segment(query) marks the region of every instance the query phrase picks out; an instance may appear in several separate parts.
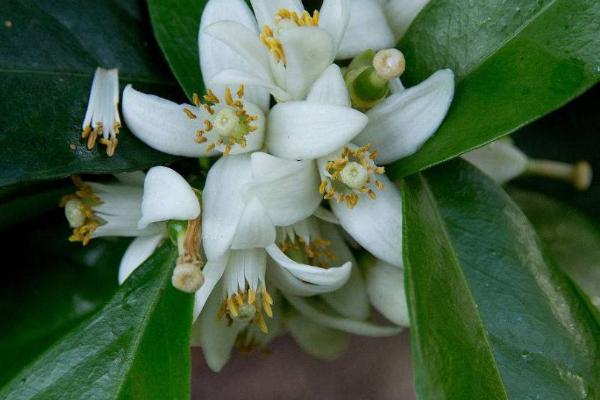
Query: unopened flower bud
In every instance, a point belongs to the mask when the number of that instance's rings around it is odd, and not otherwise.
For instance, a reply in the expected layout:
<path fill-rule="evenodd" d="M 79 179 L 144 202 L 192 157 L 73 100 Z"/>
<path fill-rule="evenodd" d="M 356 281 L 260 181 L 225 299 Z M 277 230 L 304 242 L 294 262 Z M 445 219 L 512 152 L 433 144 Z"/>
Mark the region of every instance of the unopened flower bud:
<path fill-rule="evenodd" d="M 194 293 L 204 284 L 204 277 L 199 265 L 196 263 L 191 263 L 182 263 L 175 266 L 172 277 L 172 283 L 175 288 L 187 293 Z"/>

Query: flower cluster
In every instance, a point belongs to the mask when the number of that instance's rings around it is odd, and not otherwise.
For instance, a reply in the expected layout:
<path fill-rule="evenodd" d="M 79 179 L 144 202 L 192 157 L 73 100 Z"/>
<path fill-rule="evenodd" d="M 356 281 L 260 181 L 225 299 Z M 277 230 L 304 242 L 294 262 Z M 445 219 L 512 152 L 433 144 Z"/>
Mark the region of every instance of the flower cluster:
<path fill-rule="evenodd" d="M 335 349 L 314 339 L 326 337 L 344 340 L 340 332 L 376 336 L 394 335 L 409 324 L 403 282 L 402 257 L 402 201 L 398 187 L 385 175 L 385 165 L 416 152 L 441 124 L 453 99 L 454 81 L 452 70 L 440 70 L 417 86 L 405 89 L 399 78 L 406 67 L 402 53 L 392 47 L 410 22 L 406 15 L 417 15 L 424 1 L 324 0 L 321 10 L 307 12 L 299 0 L 251 0 L 252 9 L 242 0 L 210 0 L 204 9 L 199 31 L 200 63 L 207 90 L 205 96 L 194 95 L 192 104 L 179 104 L 126 87 L 123 93 L 123 116 L 128 127 L 139 139 L 161 152 L 188 157 L 222 156 L 211 166 L 202 192 L 195 191 L 179 174 L 165 167 L 153 167 L 145 177 L 116 176 L 120 183 L 104 184 L 77 181 L 79 192 L 64 199 L 65 211 L 74 232 L 72 239 L 87 243 L 91 238 L 107 235 L 136 236 L 123 258 L 119 276 L 121 282 L 150 255 L 174 223 L 178 228 L 179 257 L 172 283 L 184 291 L 195 292 L 194 343 L 202 347 L 210 367 L 217 371 L 225 364 L 234 345 L 244 350 L 267 345 L 268 341 L 287 330 L 306 351 L 330 359 Z M 361 247 L 375 257 L 359 267 L 351 248 Z M 382 325 L 371 320 L 372 306 L 392 323 Z M 401 21 L 386 21 L 386 15 L 404 15 Z"/>

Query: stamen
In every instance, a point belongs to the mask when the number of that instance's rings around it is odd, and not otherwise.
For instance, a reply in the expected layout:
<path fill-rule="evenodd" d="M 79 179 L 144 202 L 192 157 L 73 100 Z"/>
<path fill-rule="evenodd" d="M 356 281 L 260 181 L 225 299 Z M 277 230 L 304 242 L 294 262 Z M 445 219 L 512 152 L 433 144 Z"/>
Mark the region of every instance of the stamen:
<path fill-rule="evenodd" d="M 212 117 L 202 120 L 204 129 L 200 129 L 196 131 L 196 143 L 207 143 L 207 152 L 213 151 L 217 145 L 224 145 L 223 155 L 229 155 L 236 144 L 245 149 L 247 142 L 246 136 L 257 130 L 256 126 L 251 124 L 258 119 L 258 116 L 248 114 L 243 104 L 244 86 L 240 85 L 236 92 L 237 98 L 234 98 L 230 87 L 225 90 L 223 101 L 219 98 L 209 89 L 207 93 L 204 97 L 205 103 L 200 103 L 200 97 L 196 94 L 193 96 L 194 102 L 198 101 L 197 107 L 204 107 Z M 196 119 L 197 115 L 185 107 L 183 111 L 190 119 Z M 211 132 L 215 132 L 215 135 L 207 135 Z"/>
<path fill-rule="evenodd" d="M 353 208 L 359 202 L 359 194 L 366 194 L 370 199 L 375 200 L 377 195 L 373 189 L 384 190 L 384 183 L 375 179 L 375 175 L 380 174 L 384 174 L 385 168 L 375 165 L 376 152 L 369 153 L 370 145 L 366 145 L 353 150 L 349 147 L 344 148 L 339 158 L 328 162 L 325 166 L 325 172 L 327 177 L 322 180 L 319 187 L 319 192 L 328 200 L 334 199 L 338 202 L 345 202 L 349 208 Z"/>
<path fill-rule="evenodd" d="M 117 136 L 121 127 L 121 123 L 118 110 L 119 96 L 118 69 L 105 70 L 101 68 L 97 68 L 94 75 L 88 105 L 82 126 L 81 138 L 86 139 L 87 150 L 91 150 L 95 147 L 98 137 L 102 137 L 99 142 L 107 147 L 107 155 L 112 156 L 116 149 L 118 143 Z"/>
<path fill-rule="evenodd" d="M 70 242 L 80 241 L 84 246 L 89 243 L 95 230 L 101 225 L 101 220 L 94 214 L 93 207 L 101 204 L 100 198 L 95 194 L 90 186 L 86 184 L 77 176 L 73 176 L 72 181 L 78 190 L 74 194 L 63 196 L 60 202 L 60 206 L 65 208 L 65 214 L 68 221 L 73 230 L 72 234 L 69 238 Z"/>
<path fill-rule="evenodd" d="M 268 333 L 268 328 L 263 315 L 263 311 L 270 318 L 274 317 L 272 309 L 273 301 L 265 286 L 262 286 L 258 292 L 251 288 L 244 291 L 239 291 L 229 296 L 223 301 L 218 314 L 218 318 L 226 317 L 230 325 L 235 320 L 251 321 L 255 323 L 263 333 Z"/>

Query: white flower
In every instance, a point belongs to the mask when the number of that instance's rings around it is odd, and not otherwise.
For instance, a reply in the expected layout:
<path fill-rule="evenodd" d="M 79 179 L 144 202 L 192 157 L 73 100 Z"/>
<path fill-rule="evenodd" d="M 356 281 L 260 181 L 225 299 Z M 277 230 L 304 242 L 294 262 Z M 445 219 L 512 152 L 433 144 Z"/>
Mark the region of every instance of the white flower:
<path fill-rule="evenodd" d="M 553 160 L 535 159 L 530 158 L 515 146 L 510 138 L 506 137 L 467 153 L 462 156 L 481 170 L 499 184 L 503 184 L 521 175 L 534 175 L 563 181 L 571 184 L 578 190 L 583 191 L 588 189 L 591 184 L 593 173 L 591 166 L 587 161 L 581 161 L 571 164 Z"/>
<path fill-rule="evenodd" d="M 209 156 L 221 153 L 228 155 L 249 152 L 260 149 L 263 145 L 265 126 L 265 118 L 261 109 L 252 103 L 243 101 L 245 87 L 241 86 L 234 95 L 229 89 L 224 91 L 224 96 L 219 98 L 210 89 L 202 102 L 198 96 L 194 96 L 194 105 L 178 104 L 159 97 L 142 93 L 128 85 L 123 92 L 123 114 L 128 127 L 141 140 L 154 149 L 170 154 L 191 157 Z"/>
<path fill-rule="evenodd" d="M 337 59 L 348 59 L 356 56 L 367 50 L 379 50 L 395 46 L 406 31 L 414 19 L 429 0 L 350 0 L 350 19 L 342 41 L 336 56 Z"/>
<path fill-rule="evenodd" d="M 350 11 L 349 0 L 325 0 L 320 11 L 310 15 L 304 9 L 300 0 L 251 0 L 257 22 L 253 23 L 247 19 L 251 12 L 242 0 L 219 1 L 211 0 L 208 5 L 211 11 L 202 21 L 200 36 L 200 43 L 204 49 L 214 46 L 204 35 L 209 36 L 227 45 L 247 62 L 240 67 L 234 67 L 228 59 L 233 56 L 229 52 L 223 54 L 224 61 L 230 68 L 213 75 L 211 70 L 211 85 L 228 84 L 240 84 L 263 87 L 271 92 L 278 102 L 304 99 L 313 82 L 333 61 L 347 25 Z M 209 62 L 202 62 L 203 68 Z M 232 14 L 237 20 L 228 17 Z M 209 56 L 215 53 L 209 50 Z"/>
<path fill-rule="evenodd" d="M 212 166 L 208 174 L 203 195 L 203 244 L 208 260 L 215 260 L 222 256 L 228 249 L 239 250 L 261 247 L 266 247 L 274 242 L 276 234 L 274 226 L 287 226 L 306 218 L 316 210 L 321 200 L 318 190 L 318 176 L 314 163 L 307 161 L 296 161 L 286 160 L 261 152 L 256 152 L 250 155 L 241 155 L 221 158 Z"/>
<path fill-rule="evenodd" d="M 121 126 L 121 123 L 118 110 L 119 92 L 118 69 L 112 69 L 108 70 L 101 68 L 97 68 L 95 72 L 86 112 L 82 126 L 82 138 L 87 139 L 87 148 L 90 150 L 94 147 L 99 136 L 101 136 L 100 143 L 106 146 L 108 156 L 113 156 L 118 143 L 117 135 Z"/>
<path fill-rule="evenodd" d="M 312 354 L 318 355 L 323 343 L 308 346 L 306 335 L 311 333 L 301 325 L 311 326 L 311 332 L 318 331 L 325 334 L 324 340 L 337 340 L 340 336 L 335 330 L 374 336 L 386 336 L 399 332 L 400 328 L 393 326 L 380 326 L 367 321 L 370 311 L 365 285 L 363 280 L 352 255 L 335 226 L 311 217 L 290 226 L 277 228 L 277 240 L 265 250 L 257 249 L 230 252 L 225 266 L 219 264 L 216 268 L 222 276 L 221 282 L 216 282 L 213 292 L 203 286 L 197 294 L 195 313 L 199 315 L 194 327 L 194 337 L 193 344 L 201 346 L 209 367 L 216 371 L 220 370 L 229 358 L 234 344 L 247 350 L 263 346 L 279 334 L 284 325 L 302 345 L 306 344 Z M 284 296 L 295 307 L 299 304 L 299 311 L 294 311 L 293 316 L 280 314 L 279 304 Z M 315 311 L 313 303 L 301 299 L 308 296 L 319 296 L 318 302 L 328 309 Z M 308 313 L 323 325 L 315 326 L 315 322 L 300 314 Z M 204 308 L 199 309 L 199 301 L 205 301 Z M 208 264 L 205 270 L 208 282 Z"/>
<path fill-rule="evenodd" d="M 374 266 L 368 268 L 366 275 L 366 288 L 371 304 L 384 316 L 389 320 L 397 325 L 406 327 L 410 326 L 407 303 L 404 285 L 404 274 L 403 269 L 378 260 Z"/>
<path fill-rule="evenodd" d="M 259 87 L 252 87 L 252 82 L 239 81 L 235 86 L 235 93 L 231 92 L 233 86 L 210 82 L 221 71 L 237 68 L 246 71 L 252 71 L 252 66 L 225 44 L 203 33 L 205 26 L 224 21 L 243 28 L 256 31 L 256 19 L 242 0 L 214 0 L 208 2 L 203 11 L 198 40 L 201 70 L 208 93 L 202 99 L 194 93 L 193 104 L 177 104 L 168 100 L 136 91 L 131 86 L 127 86 L 123 94 L 123 112 L 126 123 L 135 135 L 152 148 L 170 154 L 189 157 L 198 157 L 225 154 L 238 154 L 255 151 L 262 148 L 265 134 L 265 114 L 269 109 L 270 99 L 269 92 Z"/>
<path fill-rule="evenodd" d="M 428 4 L 429 0 L 380 0 L 388 23 L 388 24 L 394 33 L 396 43 L 400 40 L 408 29 L 413 21 L 424 7 Z"/>
<path fill-rule="evenodd" d="M 502 139 L 467 153 L 461 156 L 476 166 L 498 183 L 502 184 L 519 176 L 526 171 L 528 163 L 528 159 L 526 155 L 513 145 L 511 139 Z"/>
<path fill-rule="evenodd" d="M 352 109 L 345 84 L 339 67 L 333 64 L 324 71 L 311 88 L 305 101 L 292 101 L 275 105 L 271 110 L 268 122 L 266 143 L 268 151 L 276 156 L 294 160 L 301 159 L 313 159 L 324 156 L 341 147 L 350 141 L 367 126 L 368 119 L 362 112 Z"/>
<path fill-rule="evenodd" d="M 187 220 L 189 226 L 199 225 L 200 205 L 196 194 L 189 184 L 177 173 L 171 169 L 159 166 L 150 169 L 145 176 L 142 172 L 116 175 L 119 183 L 102 184 L 90 182 L 84 182 L 78 178 L 73 178 L 78 190 L 74 195 L 65 196 L 62 201 L 67 219 L 73 231 L 70 241 L 80 241 L 85 245 L 93 238 L 107 236 L 129 236 L 137 237 L 129 246 L 121 262 L 118 279 L 121 284 L 144 260 L 148 258 L 166 235 L 166 220 Z M 175 287 L 188 292 L 194 292 L 202 283 L 203 279 L 199 263 L 199 255 L 196 251 L 200 244 L 198 237 L 196 243 L 186 246 L 181 242 L 178 264 L 173 275 L 173 283 Z"/>

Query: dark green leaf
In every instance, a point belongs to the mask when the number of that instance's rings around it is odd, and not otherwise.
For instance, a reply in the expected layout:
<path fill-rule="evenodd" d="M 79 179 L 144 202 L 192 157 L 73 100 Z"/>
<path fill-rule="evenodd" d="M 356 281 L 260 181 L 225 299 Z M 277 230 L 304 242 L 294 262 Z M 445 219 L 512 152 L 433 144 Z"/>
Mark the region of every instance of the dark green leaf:
<path fill-rule="evenodd" d="M 2 266 L 4 287 L 0 293 L 0 359 L 5 363 L 0 372 L 0 386 L 4 383 L 51 344 L 87 316 L 96 311 L 107 301 L 117 288 L 117 267 L 129 240 L 96 240 L 86 247 L 68 242 L 69 230 L 63 216 L 59 214 L 9 229 L 0 238 L 4 256 L 12 261 Z"/>
<path fill-rule="evenodd" d="M 511 195 L 527 216 L 544 242 L 551 256 L 561 268 L 588 296 L 596 306 L 600 308 L 600 226 L 572 207 L 538 193 L 519 191 L 511 191 Z"/>
<path fill-rule="evenodd" d="M 72 331 L 13 379 L 0 393 L 0 399 L 102 399 L 131 398 L 184 399 L 190 397 L 190 353 L 189 349 L 192 297 L 173 288 L 170 279 L 177 252 L 173 246 L 167 243 L 160 247 L 153 256 L 135 271 L 104 308 Z"/>
<path fill-rule="evenodd" d="M 499 187 L 481 173 L 463 161 L 456 160 L 422 174 L 407 178 L 403 188 L 405 231 L 404 241 L 407 291 L 409 297 L 413 354 L 417 391 L 422 399 L 572 399 L 596 398 L 600 395 L 597 384 L 600 379 L 600 328 L 565 276 L 554 268 L 540 249 L 538 238 L 522 212 Z"/>
<path fill-rule="evenodd" d="M 486 0 L 474 3 L 468 0 L 438 0 L 430 3 L 416 20 L 399 46 L 406 54 L 408 66 L 405 80 L 412 85 L 418 83 L 438 69 L 451 68 L 456 73 L 457 83 L 455 98 L 446 120 L 436 134 L 414 155 L 400 161 L 388 169 L 396 177 L 405 176 L 441 162 L 507 134 L 559 107 L 583 92 L 600 80 L 600 39 L 598 21 L 600 17 L 600 4 L 595 0 L 539 0 L 535 1 L 513 0 L 504 1 Z"/>
<path fill-rule="evenodd" d="M 201 14 L 207 0 L 148 0 L 149 11 L 155 36 L 174 74 L 191 101 L 193 93 L 204 93 L 204 86 L 199 63 L 198 36 Z"/>
<path fill-rule="evenodd" d="M 119 68 L 122 82 L 134 84 L 137 88 L 163 92 L 174 87 L 167 71 L 162 65 L 158 50 L 153 46 L 143 17 L 145 11 L 136 0 L 117 1 L 31 0 L 0 1 L 0 14 L 4 23 L 0 26 L 0 78 L 2 94 L 0 102 L 0 186 L 22 181 L 48 179 L 84 172 L 103 173 L 140 169 L 153 165 L 168 162 L 171 158 L 148 148 L 124 128 L 119 135 L 119 146 L 115 155 L 109 158 L 101 145 L 89 152 L 80 134 L 94 71 L 97 66 Z"/>
<path fill-rule="evenodd" d="M 1 199 L 4 195 L 0 197 L 0 229 L 4 229 L 18 223 L 21 223 L 35 218 L 50 210 L 57 208 L 62 197 L 66 194 L 73 192 L 73 184 L 61 181 L 47 185 L 41 184 L 35 184 L 34 187 L 21 187 L 12 193 L 5 193 L 7 199 Z"/>

